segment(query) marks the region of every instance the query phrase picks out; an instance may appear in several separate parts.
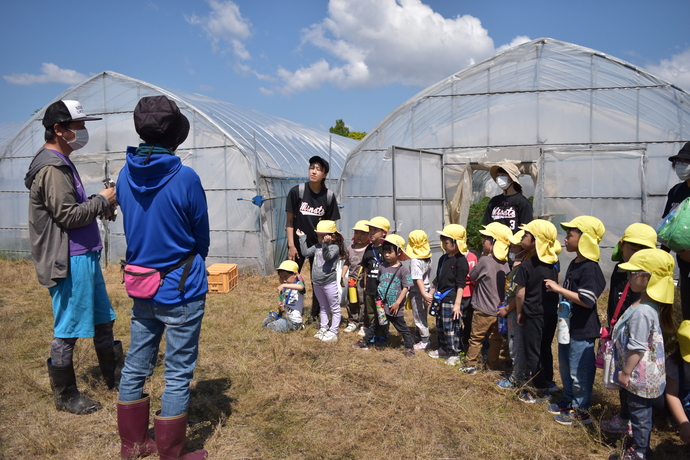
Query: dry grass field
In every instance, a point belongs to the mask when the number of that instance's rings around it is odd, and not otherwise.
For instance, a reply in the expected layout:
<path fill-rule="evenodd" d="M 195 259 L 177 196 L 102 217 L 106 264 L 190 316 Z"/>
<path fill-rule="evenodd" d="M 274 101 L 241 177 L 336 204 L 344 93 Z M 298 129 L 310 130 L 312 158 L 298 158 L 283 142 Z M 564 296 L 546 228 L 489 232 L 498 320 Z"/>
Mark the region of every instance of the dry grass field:
<path fill-rule="evenodd" d="M 342 332 L 338 343 L 323 343 L 313 338 L 313 328 L 288 334 L 265 333 L 259 323 L 275 302 L 277 281 L 274 277 L 242 276 L 238 286 L 228 294 L 209 295 L 201 337 L 200 357 L 192 387 L 187 448 L 207 448 L 211 459 L 451 459 L 605 459 L 620 446 L 620 439 L 603 436 L 595 423 L 591 428 L 559 426 L 541 405 L 528 405 L 519 401 L 514 393 L 496 387 L 497 374 L 466 375 L 420 352 L 412 359 L 403 356 L 399 338 L 394 338 L 392 347 L 379 350 L 352 350 L 356 337 Z M 99 378 L 96 358 L 90 339 L 79 340 L 75 354 L 75 365 L 80 389 L 103 404 L 103 409 L 91 415 L 78 416 L 54 410 L 45 363 L 52 337 L 52 318 L 48 291 L 38 285 L 32 265 L 25 261 L 0 261 L 0 393 L 0 459 L 118 459 L 119 441 L 116 425 L 117 392 L 108 391 Z M 115 334 L 128 348 L 130 299 L 126 296 L 117 267 L 109 267 L 105 274 L 109 292 L 117 315 Z M 687 448 L 680 445 L 676 432 L 662 418 L 652 436 L 657 460 L 687 458 Z M 608 419 L 616 411 L 617 395 L 600 387 L 598 374 L 592 413 L 596 420 Z M 164 384 L 161 359 L 147 387 L 155 411 L 159 406 Z"/>

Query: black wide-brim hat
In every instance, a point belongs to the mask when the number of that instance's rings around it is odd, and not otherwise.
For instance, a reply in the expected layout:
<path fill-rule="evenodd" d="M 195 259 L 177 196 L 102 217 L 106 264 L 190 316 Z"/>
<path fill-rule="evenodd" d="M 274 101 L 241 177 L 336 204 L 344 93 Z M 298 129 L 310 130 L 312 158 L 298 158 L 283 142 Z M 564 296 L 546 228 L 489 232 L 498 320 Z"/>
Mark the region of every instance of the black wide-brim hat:
<path fill-rule="evenodd" d="M 673 162 L 674 161 L 678 159 L 681 159 L 690 160 L 690 142 L 687 142 L 676 155 L 669 157 L 669 161 Z"/>
<path fill-rule="evenodd" d="M 150 144 L 160 144 L 167 148 L 175 148 L 181 144 L 187 137 L 190 129 L 190 125 L 188 120 L 180 111 L 176 103 L 164 96 L 149 96 L 141 99 L 138 103 L 134 111 L 134 120 L 135 128 L 141 139 Z"/>

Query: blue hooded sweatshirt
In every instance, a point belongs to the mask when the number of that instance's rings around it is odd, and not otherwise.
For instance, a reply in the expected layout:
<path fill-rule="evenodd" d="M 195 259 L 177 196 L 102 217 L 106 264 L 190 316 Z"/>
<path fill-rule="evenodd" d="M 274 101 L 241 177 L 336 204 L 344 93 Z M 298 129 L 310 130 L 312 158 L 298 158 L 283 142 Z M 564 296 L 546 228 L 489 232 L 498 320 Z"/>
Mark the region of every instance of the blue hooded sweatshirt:
<path fill-rule="evenodd" d="M 139 148 L 128 147 L 125 165 L 119 175 L 116 188 L 117 200 L 122 210 L 124 231 L 127 243 L 126 263 L 158 269 L 164 269 L 174 266 L 193 250 L 197 252 L 183 291 L 177 290 L 183 270 L 183 266 L 169 273 L 157 293 L 150 301 L 158 305 L 175 306 L 203 298 L 208 289 L 205 262 L 210 243 L 210 233 L 206 197 L 199 177 L 193 169 L 182 165 L 181 159 L 168 150 L 157 145 L 147 164 L 143 164 L 147 156 L 137 155 L 137 150 L 148 152 L 152 145 L 142 143 Z"/>

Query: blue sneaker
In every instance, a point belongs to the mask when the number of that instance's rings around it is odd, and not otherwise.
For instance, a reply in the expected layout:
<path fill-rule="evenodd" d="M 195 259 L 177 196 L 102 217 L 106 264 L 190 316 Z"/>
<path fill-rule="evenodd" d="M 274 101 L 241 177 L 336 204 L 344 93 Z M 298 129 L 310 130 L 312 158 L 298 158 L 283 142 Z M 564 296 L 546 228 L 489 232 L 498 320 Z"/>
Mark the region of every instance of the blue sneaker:
<path fill-rule="evenodd" d="M 571 409 L 571 402 L 567 401 L 561 401 L 561 402 L 549 404 L 546 409 L 546 411 L 554 415 L 559 415 L 565 412 L 569 412 Z"/>
<path fill-rule="evenodd" d="M 515 390 L 516 389 L 516 385 L 515 384 L 510 378 L 505 378 L 507 379 L 502 379 L 497 382 L 497 386 L 503 389 L 511 390 Z"/>

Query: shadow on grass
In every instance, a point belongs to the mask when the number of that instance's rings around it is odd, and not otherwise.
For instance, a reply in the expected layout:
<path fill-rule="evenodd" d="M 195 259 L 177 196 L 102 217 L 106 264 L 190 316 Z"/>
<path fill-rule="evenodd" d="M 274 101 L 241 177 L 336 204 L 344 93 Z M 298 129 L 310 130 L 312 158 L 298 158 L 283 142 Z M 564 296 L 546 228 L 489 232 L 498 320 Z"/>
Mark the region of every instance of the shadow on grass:
<path fill-rule="evenodd" d="M 190 404 L 188 410 L 189 416 L 188 423 L 187 444 L 192 451 L 202 449 L 207 440 L 211 437 L 216 429 L 225 425 L 232 412 L 231 406 L 234 401 L 232 397 L 226 396 L 232 384 L 229 378 L 218 378 L 196 382 L 196 387 L 191 390 Z"/>

